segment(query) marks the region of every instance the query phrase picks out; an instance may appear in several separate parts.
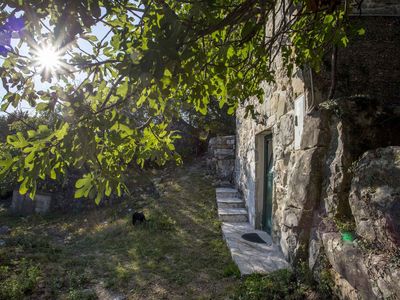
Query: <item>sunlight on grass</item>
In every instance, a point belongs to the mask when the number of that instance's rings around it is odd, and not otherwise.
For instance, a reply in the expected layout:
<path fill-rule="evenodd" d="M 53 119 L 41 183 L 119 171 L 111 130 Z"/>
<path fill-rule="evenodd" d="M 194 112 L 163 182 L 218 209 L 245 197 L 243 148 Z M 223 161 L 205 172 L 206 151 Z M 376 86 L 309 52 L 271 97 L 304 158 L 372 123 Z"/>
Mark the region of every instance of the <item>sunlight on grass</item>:
<path fill-rule="evenodd" d="M 20 273 L 10 262 L 21 262 L 23 257 L 34 260 L 43 274 L 35 285 L 34 292 L 26 290 L 33 298 L 44 293 L 51 295 L 50 298 L 81 299 L 78 297 L 93 297 L 93 285 L 100 285 L 108 291 L 131 296 L 135 299 L 173 297 L 189 299 L 200 293 L 206 298 L 217 299 L 232 293 L 238 281 L 229 253 L 222 239 L 216 215 L 214 193 L 212 186 L 204 178 L 202 168 L 191 169 L 183 168 L 172 172 L 162 171 L 162 176 L 169 179 L 159 184 L 161 192 L 160 198 L 154 199 L 150 197 L 144 202 L 128 202 L 129 206 L 135 208 L 137 204 L 146 215 L 147 223 L 132 227 L 131 222 L 131 213 L 119 207 L 98 209 L 70 215 L 61 215 L 43 218 L 6 218 L 14 229 L 6 247 L 0 250 L 0 257 L 9 267 L 10 276 L 16 276 Z"/>

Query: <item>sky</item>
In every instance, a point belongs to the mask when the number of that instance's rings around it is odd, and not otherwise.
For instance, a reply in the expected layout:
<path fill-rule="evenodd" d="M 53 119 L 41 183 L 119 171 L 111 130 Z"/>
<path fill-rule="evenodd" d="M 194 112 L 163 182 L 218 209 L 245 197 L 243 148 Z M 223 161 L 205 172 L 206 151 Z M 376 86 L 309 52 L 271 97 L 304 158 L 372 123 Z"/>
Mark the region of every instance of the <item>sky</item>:
<path fill-rule="evenodd" d="M 109 29 L 103 23 L 99 23 L 92 27 L 92 34 L 98 37 L 99 40 L 106 35 Z M 34 77 L 35 87 L 39 90 L 43 90 L 50 86 L 48 82 L 42 83 L 39 75 Z M 91 53 L 92 48 L 90 44 L 82 39 L 78 39 L 78 43 L 80 48 L 87 52 Z M 35 113 L 34 109 L 26 102 L 22 101 L 17 109 L 27 111 L 31 114 Z M 20 54 L 24 55 L 29 56 L 29 46 L 25 43 L 19 48 Z M 13 35 L 11 41 L 11 45 L 13 48 L 16 47 L 20 40 L 17 33 Z M 1 82 L 0 83 L 0 99 L 2 100 L 6 92 Z M 78 85 L 83 76 L 78 74 L 75 80 Z M 6 112 L 11 112 L 16 109 L 10 105 Z M 0 56 L 0 65 L 2 65 L 4 61 L 4 57 Z M 106 41 L 110 41 L 112 34 L 109 34 L 105 40 Z M 5 115 L 6 113 L 0 111 L 0 115 Z M 45 28 L 42 32 L 48 32 Z M 51 28 L 47 20 L 47 25 Z M 103 9 L 103 13 L 105 12 Z"/>

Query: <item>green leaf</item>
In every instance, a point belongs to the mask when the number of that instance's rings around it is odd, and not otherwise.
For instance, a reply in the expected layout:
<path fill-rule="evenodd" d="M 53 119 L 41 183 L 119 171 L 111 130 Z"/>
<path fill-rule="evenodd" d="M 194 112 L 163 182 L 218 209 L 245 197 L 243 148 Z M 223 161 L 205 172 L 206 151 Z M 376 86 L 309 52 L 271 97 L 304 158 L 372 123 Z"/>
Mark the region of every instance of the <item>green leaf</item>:
<path fill-rule="evenodd" d="M 57 178 L 56 172 L 54 168 L 53 167 L 50 171 L 50 178 L 54 180 L 58 179 Z"/>
<path fill-rule="evenodd" d="M 95 202 L 98 206 L 99 205 L 101 201 L 103 196 L 102 193 L 98 192 L 96 198 L 95 197 Z"/>
<path fill-rule="evenodd" d="M 157 25 L 160 29 L 161 27 L 161 23 L 160 22 L 164 16 L 165 15 L 157 14 L 156 15 L 156 19 Z"/>
<path fill-rule="evenodd" d="M 346 47 L 348 44 L 349 40 L 347 36 L 343 36 L 341 39 L 341 42 L 344 47 Z"/>
<path fill-rule="evenodd" d="M 69 125 L 68 123 L 64 123 L 62 127 L 58 130 L 55 133 L 55 135 L 58 141 L 62 140 L 67 134 L 68 133 Z"/>
<path fill-rule="evenodd" d="M 32 130 L 28 130 L 27 133 L 28 133 L 28 137 L 31 138 L 35 137 L 36 135 L 36 131 Z"/>
<path fill-rule="evenodd" d="M 19 193 L 22 195 L 24 195 L 28 192 L 28 188 L 27 186 L 29 178 L 25 178 L 21 184 L 19 189 Z"/>
<path fill-rule="evenodd" d="M 105 195 L 108 196 L 110 196 L 112 191 L 110 184 L 110 182 L 108 181 L 106 181 Z"/>
<path fill-rule="evenodd" d="M 49 108 L 49 104 L 44 102 L 40 102 L 42 103 L 38 103 L 35 108 L 38 111 L 44 111 L 48 109 Z"/>
<path fill-rule="evenodd" d="M 229 59 L 233 57 L 235 53 L 234 47 L 231 45 L 228 47 L 227 54 L 227 59 Z"/>

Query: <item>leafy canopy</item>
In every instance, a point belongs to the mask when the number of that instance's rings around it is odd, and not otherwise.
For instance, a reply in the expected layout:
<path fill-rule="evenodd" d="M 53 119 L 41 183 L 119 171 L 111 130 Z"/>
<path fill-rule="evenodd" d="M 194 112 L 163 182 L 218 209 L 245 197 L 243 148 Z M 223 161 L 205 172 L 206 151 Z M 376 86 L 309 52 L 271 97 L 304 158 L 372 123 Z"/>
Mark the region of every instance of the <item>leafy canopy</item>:
<path fill-rule="evenodd" d="M 173 146 L 180 133 L 170 130 L 169 123 L 190 107 L 205 115 L 210 102 L 216 102 L 221 107 L 226 106 L 231 113 L 248 98 L 257 97 L 261 102 L 264 94 L 260 86 L 261 81 L 274 82 L 273 64 L 276 53 L 281 50 L 289 74 L 295 65 L 308 64 L 316 68 L 328 48 L 333 44 L 346 45 L 348 40 L 346 33 L 347 26 L 346 9 L 340 1 L 298 0 L 285 1 L 271 0 L 205 0 L 200 1 L 150 0 L 89 0 L 75 1 L 53 0 L 4 0 L 0 6 L 0 51 L 3 61 L 0 71 L 5 92 L 1 108 L 4 112 L 10 105 L 16 107 L 23 100 L 48 117 L 49 121 L 8 136 L 7 143 L 12 152 L 3 151 L 0 163 L 1 174 L 17 173 L 21 193 L 35 193 L 37 180 L 58 179 L 72 169 L 84 170 L 82 177 L 76 181 L 76 197 L 92 197 L 98 201 L 114 192 L 120 195 L 127 189 L 123 184 L 126 171 L 133 164 L 143 165 L 150 160 L 162 164 L 170 159 L 180 160 Z M 37 52 L 46 45 L 52 45 L 61 59 L 57 69 L 51 70 L 37 66 Z M 11 43 L 11 37 L 17 38 L 18 45 Z"/>

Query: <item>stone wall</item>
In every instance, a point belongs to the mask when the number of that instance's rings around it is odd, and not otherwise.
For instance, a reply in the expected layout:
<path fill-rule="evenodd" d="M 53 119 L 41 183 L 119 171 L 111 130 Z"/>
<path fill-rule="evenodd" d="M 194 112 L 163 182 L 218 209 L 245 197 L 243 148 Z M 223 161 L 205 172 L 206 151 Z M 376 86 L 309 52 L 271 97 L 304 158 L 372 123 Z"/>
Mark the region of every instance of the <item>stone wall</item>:
<path fill-rule="evenodd" d="M 93 209 L 99 207 L 112 206 L 123 202 L 123 198 L 112 197 L 108 197 L 102 201 L 98 206 L 93 199 L 83 198 L 75 199 L 72 193 L 63 193 L 60 191 L 53 193 L 42 193 L 38 192 L 32 201 L 28 194 L 21 195 L 18 190 L 14 190 L 13 193 L 12 200 L 10 208 L 10 212 L 15 215 L 24 216 L 35 214 L 39 214 L 44 215 L 52 212 L 59 211 L 67 212 L 76 211 L 76 212 L 88 209 Z"/>
<path fill-rule="evenodd" d="M 363 0 L 360 7 L 354 7 L 354 14 L 360 14 L 366 16 L 400 16 L 400 0 Z"/>
<path fill-rule="evenodd" d="M 218 180 L 217 184 L 221 186 L 222 185 L 230 185 L 233 183 L 233 179 L 235 162 L 235 136 L 219 136 L 210 139 L 208 148 L 208 152 L 207 163 L 208 167 Z"/>
<path fill-rule="evenodd" d="M 339 233 L 319 231 L 323 247 L 334 272 L 338 273 L 341 277 L 336 281 L 341 282 L 345 281 L 355 288 L 356 298 L 363 299 L 397 299 L 400 295 L 400 266 L 399 261 L 400 257 L 398 251 L 400 243 L 400 189 L 398 184 L 400 180 L 400 147 L 387 147 L 368 151 L 354 164 L 348 198 L 355 223 L 355 227 L 358 238 L 355 242 L 347 242 L 343 240 Z"/>
<path fill-rule="evenodd" d="M 352 22 L 354 28 L 365 28 L 365 36 L 352 36 L 348 47 L 339 49 L 337 58 L 338 64 L 338 68 L 336 77 L 337 81 L 334 98 L 356 95 L 367 95 L 374 98 L 378 98 L 382 100 L 391 101 L 400 99 L 400 60 L 397 59 L 400 46 L 400 17 L 353 17 Z M 313 75 L 316 99 L 323 102 L 328 94 L 331 86 L 331 66 L 329 55 L 322 66 L 322 71 Z"/>
<path fill-rule="evenodd" d="M 34 200 L 31 199 L 28 194 L 24 195 L 20 195 L 16 186 L 14 190 L 10 208 L 10 212 L 17 215 L 28 215 L 36 213 L 43 214 L 54 212 L 79 212 L 85 210 L 95 209 L 103 207 L 114 207 L 126 204 L 127 197 L 138 199 L 149 197 L 159 197 L 159 193 L 149 172 L 138 168 L 131 170 L 127 185 L 130 186 L 130 196 L 124 193 L 120 198 L 116 195 L 112 195 L 108 197 L 104 197 L 98 205 L 93 199 L 87 198 L 74 198 L 75 193 L 74 184 L 80 177 L 80 173 L 72 172 L 64 179 L 63 184 L 48 180 L 40 183 Z"/>
<path fill-rule="evenodd" d="M 235 165 L 235 184 L 242 193 L 249 211 L 249 220 L 253 226 L 260 228 L 263 202 L 263 136 L 272 133 L 274 160 L 273 223 L 272 238 L 281 248 L 287 259 L 294 265 L 303 261 L 308 262 L 317 279 L 322 269 L 329 269 L 336 286 L 336 292 L 341 298 L 360 299 L 383 299 L 389 297 L 400 297 L 400 292 L 395 286 L 400 280 L 400 265 L 392 262 L 400 260 L 399 253 L 392 248 L 374 247 L 377 242 L 373 237 L 378 235 L 389 239 L 392 246 L 398 241 L 399 227 L 395 220 L 397 215 L 387 217 L 388 207 L 392 208 L 396 196 L 389 202 L 388 195 L 397 195 L 393 188 L 383 187 L 373 192 L 377 185 L 370 180 L 367 184 L 360 170 L 372 171 L 373 162 L 356 163 L 360 157 L 374 157 L 376 152 L 365 153 L 376 149 L 400 144 L 400 59 L 397 53 L 400 48 L 400 19 L 396 17 L 380 17 L 353 18 L 354 25 L 366 28 L 366 36 L 354 38 L 348 48 L 339 50 L 336 101 L 325 102 L 331 84 L 330 71 L 330 60 L 326 61 L 320 73 L 311 75 L 309 69 L 299 69 L 291 79 L 287 77 L 278 54 L 274 67 L 276 71 L 276 83 L 263 86 L 265 93 L 264 103 L 259 105 L 257 99 L 249 99 L 247 104 L 256 104 L 257 119 L 245 118 L 245 105 L 237 110 L 237 157 Z M 306 102 L 303 132 L 299 149 L 294 148 L 294 100 L 304 94 Z M 393 149 L 380 151 L 383 160 L 391 162 L 382 165 L 395 165 Z M 355 231 L 360 236 L 353 242 L 344 241 L 341 234 L 345 230 Z M 373 200 L 380 209 L 374 206 L 364 207 L 368 201 L 359 202 L 360 198 Z M 366 234 L 367 227 L 376 232 L 374 236 Z M 384 174 L 397 174 L 397 171 L 386 169 Z M 315 109 L 311 110 L 311 103 L 316 104 Z M 366 223 L 367 218 L 373 223 Z"/>

